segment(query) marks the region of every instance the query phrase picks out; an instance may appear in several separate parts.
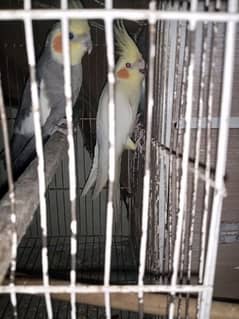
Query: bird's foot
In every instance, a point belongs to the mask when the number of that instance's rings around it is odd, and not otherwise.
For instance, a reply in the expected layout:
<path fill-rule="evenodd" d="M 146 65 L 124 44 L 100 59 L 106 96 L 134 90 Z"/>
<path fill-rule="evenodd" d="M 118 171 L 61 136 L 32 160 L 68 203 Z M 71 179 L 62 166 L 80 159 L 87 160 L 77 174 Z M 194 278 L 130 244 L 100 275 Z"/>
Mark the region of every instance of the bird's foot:
<path fill-rule="evenodd" d="M 55 128 L 55 132 L 60 132 L 65 135 L 67 135 L 67 123 L 66 118 L 62 118 L 56 126 Z"/>
<path fill-rule="evenodd" d="M 135 142 L 137 150 L 140 154 L 143 154 L 145 149 L 145 147 L 146 133 L 144 128 L 142 124 L 143 123 L 138 122 L 136 125 L 135 132 Z"/>
<path fill-rule="evenodd" d="M 131 138 L 128 137 L 125 147 L 126 147 L 126 149 L 130 150 L 135 151 L 137 147 L 135 143 L 133 142 Z"/>

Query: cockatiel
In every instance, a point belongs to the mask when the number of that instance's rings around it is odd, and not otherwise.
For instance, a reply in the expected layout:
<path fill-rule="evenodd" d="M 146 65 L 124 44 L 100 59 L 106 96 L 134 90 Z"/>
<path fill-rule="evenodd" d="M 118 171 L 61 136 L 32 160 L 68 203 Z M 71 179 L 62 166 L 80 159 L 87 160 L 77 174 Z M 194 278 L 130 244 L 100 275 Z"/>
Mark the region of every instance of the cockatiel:
<path fill-rule="evenodd" d="M 61 24 L 57 22 L 52 29 L 47 38 L 44 50 L 37 64 L 37 78 L 39 91 L 41 120 L 42 132 L 44 141 L 57 130 L 58 126 L 64 122 L 65 112 L 65 105 L 63 63 L 63 52 L 62 41 Z M 28 80 L 25 87 L 22 99 L 21 105 L 18 111 L 14 126 L 14 131 L 11 143 L 11 153 L 13 164 L 14 177 L 17 178 L 26 167 L 35 155 L 35 147 L 34 130 L 32 109 L 31 100 L 30 81 Z M 92 49 L 92 44 L 89 26 L 87 20 L 71 20 L 69 23 L 69 41 L 71 66 L 72 100 L 73 106 L 76 101 L 82 84 L 82 59 L 86 52 L 90 53 Z"/>
<path fill-rule="evenodd" d="M 120 181 L 121 159 L 124 148 L 135 149 L 135 145 L 130 138 L 135 123 L 137 111 L 141 94 L 142 82 L 144 78 L 145 68 L 145 63 L 139 50 L 134 42 L 128 34 L 123 24 L 118 24 L 115 29 L 116 41 L 119 57 L 115 69 L 115 76 L 116 80 L 115 87 L 115 135 L 115 165 L 116 169 L 115 174 L 114 201 L 114 208 L 118 211 L 120 203 Z M 108 153 L 109 149 L 108 132 L 108 104 L 109 100 L 108 91 L 108 84 L 106 84 L 102 92 L 99 103 L 96 121 L 96 141 L 93 164 L 87 181 L 82 192 L 82 196 L 86 195 L 91 187 L 94 185 L 93 198 L 97 197 L 106 183 L 108 178 Z"/>

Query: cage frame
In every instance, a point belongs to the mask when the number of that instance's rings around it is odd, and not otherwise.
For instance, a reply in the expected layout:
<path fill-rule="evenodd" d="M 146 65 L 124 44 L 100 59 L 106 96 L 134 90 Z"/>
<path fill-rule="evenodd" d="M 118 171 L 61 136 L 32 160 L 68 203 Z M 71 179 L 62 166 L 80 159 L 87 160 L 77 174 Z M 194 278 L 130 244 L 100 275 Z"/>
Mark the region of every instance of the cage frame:
<path fill-rule="evenodd" d="M 77 293 L 103 293 L 105 297 L 106 314 L 107 319 L 111 318 L 110 301 L 110 293 L 138 293 L 139 303 L 143 305 L 143 294 L 150 292 L 170 293 L 173 297 L 176 293 L 200 293 L 200 319 L 209 318 L 211 306 L 217 254 L 215 247 L 218 243 L 220 219 L 222 203 L 225 192 L 224 180 L 228 137 L 233 72 L 232 68 L 233 64 L 236 25 L 239 21 L 239 16 L 236 1 L 229 0 L 229 13 L 218 13 L 196 12 L 197 1 L 192 1 L 192 12 L 169 12 L 162 10 L 155 10 L 155 1 L 151 1 L 149 10 L 113 9 L 112 0 L 105 1 L 105 9 L 78 10 L 67 9 L 67 1 L 62 1 L 62 9 L 46 10 L 31 9 L 31 1 L 24 0 L 25 10 L 0 10 L 0 21 L 13 20 L 22 20 L 25 24 L 26 37 L 31 78 L 35 132 L 39 145 L 37 152 L 38 159 L 39 195 L 40 199 L 43 235 L 43 286 L 24 286 L 14 284 L 14 267 L 13 271 L 13 279 L 9 286 L 0 286 L 0 294 L 11 293 L 13 306 L 16 309 L 16 293 L 44 293 L 46 300 L 48 317 L 53 318 L 50 293 L 71 293 L 71 318 L 76 318 L 75 306 Z M 104 286 L 77 285 L 75 271 L 76 237 L 77 228 L 74 210 L 75 193 L 74 166 L 74 151 L 72 129 L 70 68 L 69 63 L 69 49 L 67 37 L 68 23 L 70 18 L 103 19 L 106 25 L 107 54 L 108 60 L 109 101 L 110 109 L 109 116 L 110 140 L 109 159 L 114 158 L 114 78 L 113 23 L 114 19 L 143 20 L 148 20 L 151 27 L 150 35 L 153 37 L 156 20 L 183 20 L 190 21 L 190 29 L 194 30 L 196 21 L 227 22 L 227 29 L 224 68 L 228 73 L 224 72 L 218 150 L 223 155 L 217 163 L 215 183 L 215 193 L 212 212 L 212 220 L 210 225 L 209 244 L 206 259 L 206 271 L 202 285 L 176 285 L 183 217 L 183 207 L 185 199 L 187 181 L 189 145 L 191 121 L 191 112 L 187 104 L 185 142 L 186 148 L 183 154 L 183 176 L 181 182 L 181 204 L 180 208 L 172 280 L 170 285 L 144 285 L 143 281 L 146 252 L 147 234 L 148 200 L 150 177 L 149 165 L 150 143 L 150 133 L 152 117 L 152 112 L 148 112 L 147 126 L 148 130 L 146 146 L 146 167 L 144 179 L 143 215 L 139 274 L 138 285 L 116 286 L 110 285 L 110 274 L 113 220 L 113 213 L 112 194 L 114 179 L 114 164 L 110 165 L 109 170 L 110 184 L 107 211 L 105 271 Z M 51 286 L 48 275 L 46 236 L 47 236 L 45 195 L 44 163 L 39 112 L 39 98 L 37 92 L 35 77 L 35 61 L 32 28 L 32 20 L 48 20 L 50 19 L 60 19 L 63 27 L 63 40 L 65 79 L 65 94 L 68 104 L 66 109 L 68 132 L 67 138 L 70 146 L 69 153 L 69 174 L 72 179 L 70 186 L 71 201 L 72 205 L 71 244 L 72 265 L 71 280 L 69 286 Z M 148 104 L 149 110 L 153 109 L 153 89 L 152 82 L 150 82 Z M 10 194 L 12 204 L 9 210 L 13 216 L 16 216 L 14 205 L 15 205 L 14 190 Z M 152 76 L 155 52 L 153 49 L 150 55 L 150 73 Z M 174 302 L 170 303 L 169 319 L 174 317 Z M 12 262 L 14 262 L 17 246 L 13 245 Z M 192 87 L 188 87 L 188 94 L 189 105 L 192 92 Z M 193 71 L 193 57 L 191 57 L 190 71 Z M 17 239 L 21 238 L 22 234 L 17 234 Z M 140 308 L 141 318 L 143 313 L 143 308 Z M 3 122 L 7 121 L 2 114 Z M 190 78 L 193 73 L 189 73 Z M 227 90 L 225 85 L 227 81 Z"/>

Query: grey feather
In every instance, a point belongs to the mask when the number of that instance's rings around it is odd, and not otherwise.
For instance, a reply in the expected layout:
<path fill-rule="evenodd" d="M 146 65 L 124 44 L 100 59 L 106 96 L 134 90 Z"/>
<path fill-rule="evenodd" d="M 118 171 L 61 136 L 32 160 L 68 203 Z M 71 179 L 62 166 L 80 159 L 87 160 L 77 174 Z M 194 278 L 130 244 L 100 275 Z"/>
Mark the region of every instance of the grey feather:
<path fill-rule="evenodd" d="M 45 142 L 49 136 L 55 132 L 58 124 L 65 116 L 65 105 L 64 82 L 63 65 L 54 59 L 51 53 L 50 45 L 50 41 L 53 31 L 49 35 L 43 52 L 37 64 L 36 71 L 36 76 L 38 85 L 39 97 L 43 92 L 47 103 L 43 103 L 40 99 L 40 108 L 42 113 L 44 108 L 48 109 L 48 114 L 42 127 L 43 142 Z M 32 106 L 31 97 L 30 82 L 28 79 L 23 93 L 21 105 L 17 114 L 14 126 L 14 133 L 11 142 L 11 153 L 13 164 L 15 179 L 21 174 L 21 169 L 27 166 L 35 155 L 35 142 L 32 115 Z M 71 65 L 72 100 L 73 106 L 76 101 L 82 84 L 82 64 L 77 64 L 72 66 Z M 59 27 L 57 23 L 52 30 L 54 30 Z M 45 84 L 43 89 L 40 84 Z M 48 108 L 46 108 L 46 104 L 48 104 Z"/>
<path fill-rule="evenodd" d="M 38 84 L 43 80 L 45 84 L 45 93 L 49 102 L 51 110 L 49 115 L 43 127 L 42 126 L 43 139 L 46 140 L 48 136 L 54 133 L 55 128 L 59 122 L 65 115 L 65 100 L 64 89 L 63 66 L 53 60 L 47 52 L 40 58 L 38 69 Z M 18 155 L 22 150 L 23 152 L 28 140 L 30 142 L 34 134 L 33 130 L 31 134 L 19 134 L 25 119 L 32 113 L 30 85 L 28 80 L 25 88 L 22 100 L 22 103 L 16 118 L 14 129 L 14 134 L 12 140 L 11 155 L 14 162 L 19 160 Z M 74 105 L 80 90 L 82 79 L 82 69 L 81 65 L 76 65 L 71 67 L 72 81 L 72 101 Z M 35 147 L 34 143 L 31 143 L 33 149 L 27 149 L 31 154 L 35 152 Z M 27 159 L 27 153 L 23 158 Z"/>

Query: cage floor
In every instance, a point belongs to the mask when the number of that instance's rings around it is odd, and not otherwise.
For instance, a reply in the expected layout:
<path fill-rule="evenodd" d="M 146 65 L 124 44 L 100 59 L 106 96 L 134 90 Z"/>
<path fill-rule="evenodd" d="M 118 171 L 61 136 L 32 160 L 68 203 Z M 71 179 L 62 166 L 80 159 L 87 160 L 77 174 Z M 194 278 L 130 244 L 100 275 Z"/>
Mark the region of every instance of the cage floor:
<path fill-rule="evenodd" d="M 78 242 L 77 265 L 77 281 L 92 284 L 99 284 L 103 283 L 104 265 L 105 237 L 101 236 L 79 236 L 77 242 Z M 136 283 L 137 279 L 137 266 L 136 259 L 134 255 L 133 248 L 130 238 L 126 236 L 115 236 L 114 235 L 112 245 L 111 283 L 118 283 L 123 284 Z M 49 274 L 51 278 L 56 279 L 69 280 L 69 276 L 71 267 L 70 248 L 70 237 L 48 237 L 48 244 L 49 268 Z M 18 253 L 17 272 L 24 273 L 34 276 L 41 277 L 41 248 L 42 246 L 40 238 L 33 238 L 25 237 L 22 241 L 18 249 Z"/>
<path fill-rule="evenodd" d="M 79 236 L 77 241 L 78 243 L 77 266 L 77 281 L 93 284 L 103 284 L 104 264 L 105 237 L 100 236 Z M 126 236 L 113 236 L 112 249 L 111 283 L 119 283 L 124 284 L 137 282 L 137 264 L 133 249 L 132 243 L 130 238 Z M 51 279 L 69 280 L 70 266 L 71 262 L 70 255 L 70 237 L 48 237 L 49 273 Z M 41 278 L 41 239 L 32 237 L 25 236 L 18 247 L 17 275 L 29 277 Z M 17 298 L 18 304 L 18 319 L 22 319 L 47 318 L 45 300 L 43 296 L 18 294 Z M 92 318 L 105 319 L 105 311 L 104 307 L 100 307 L 77 304 L 77 319 Z M 52 299 L 53 313 L 53 317 L 59 319 L 67 319 L 71 317 L 71 309 L 70 302 Z M 0 319 L 4 319 L 13 318 L 13 313 L 9 295 L 2 295 L 0 298 Z M 112 319 L 130 319 L 139 318 L 137 313 L 116 310 L 112 310 Z M 154 318 L 154 316 L 147 315 L 146 318 Z"/>
<path fill-rule="evenodd" d="M 77 271 L 77 281 L 92 284 L 103 284 L 104 264 L 105 237 L 100 236 L 78 236 Z M 111 278 L 111 283 L 135 283 L 137 279 L 137 267 L 136 260 L 134 256 L 132 244 L 129 237 L 125 236 L 114 236 L 112 244 L 112 255 Z M 69 280 L 71 264 L 70 253 L 70 237 L 48 237 L 49 274 L 51 279 L 65 280 Z M 17 274 L 21 273 L 21 276 L 41 278 L 41 246 L 42 248 L 41 238 L 25 236 L 18 247 L 18 251 Z M 44 297 L 40 296 L 22 295 L 18 295 L 18 318 L 21 319 L 47 318 Z M 104 313 L 104 308 L 77 304 L 77 318 L 105 318 Z M 53 300 L 53 306 L 54 318 L 63 319 L 70 318 L 70 303 L 68 302 Z M 0 297 L 0 318 L 8 319 L 13 317 L 12 308 L 10 301 L 9 296 L 5 295 Z M 136 314 L 127 312 L 117 311 L 113 311 L 111 316 L 115 319 L 119 318 L 137 318 Z"/>

